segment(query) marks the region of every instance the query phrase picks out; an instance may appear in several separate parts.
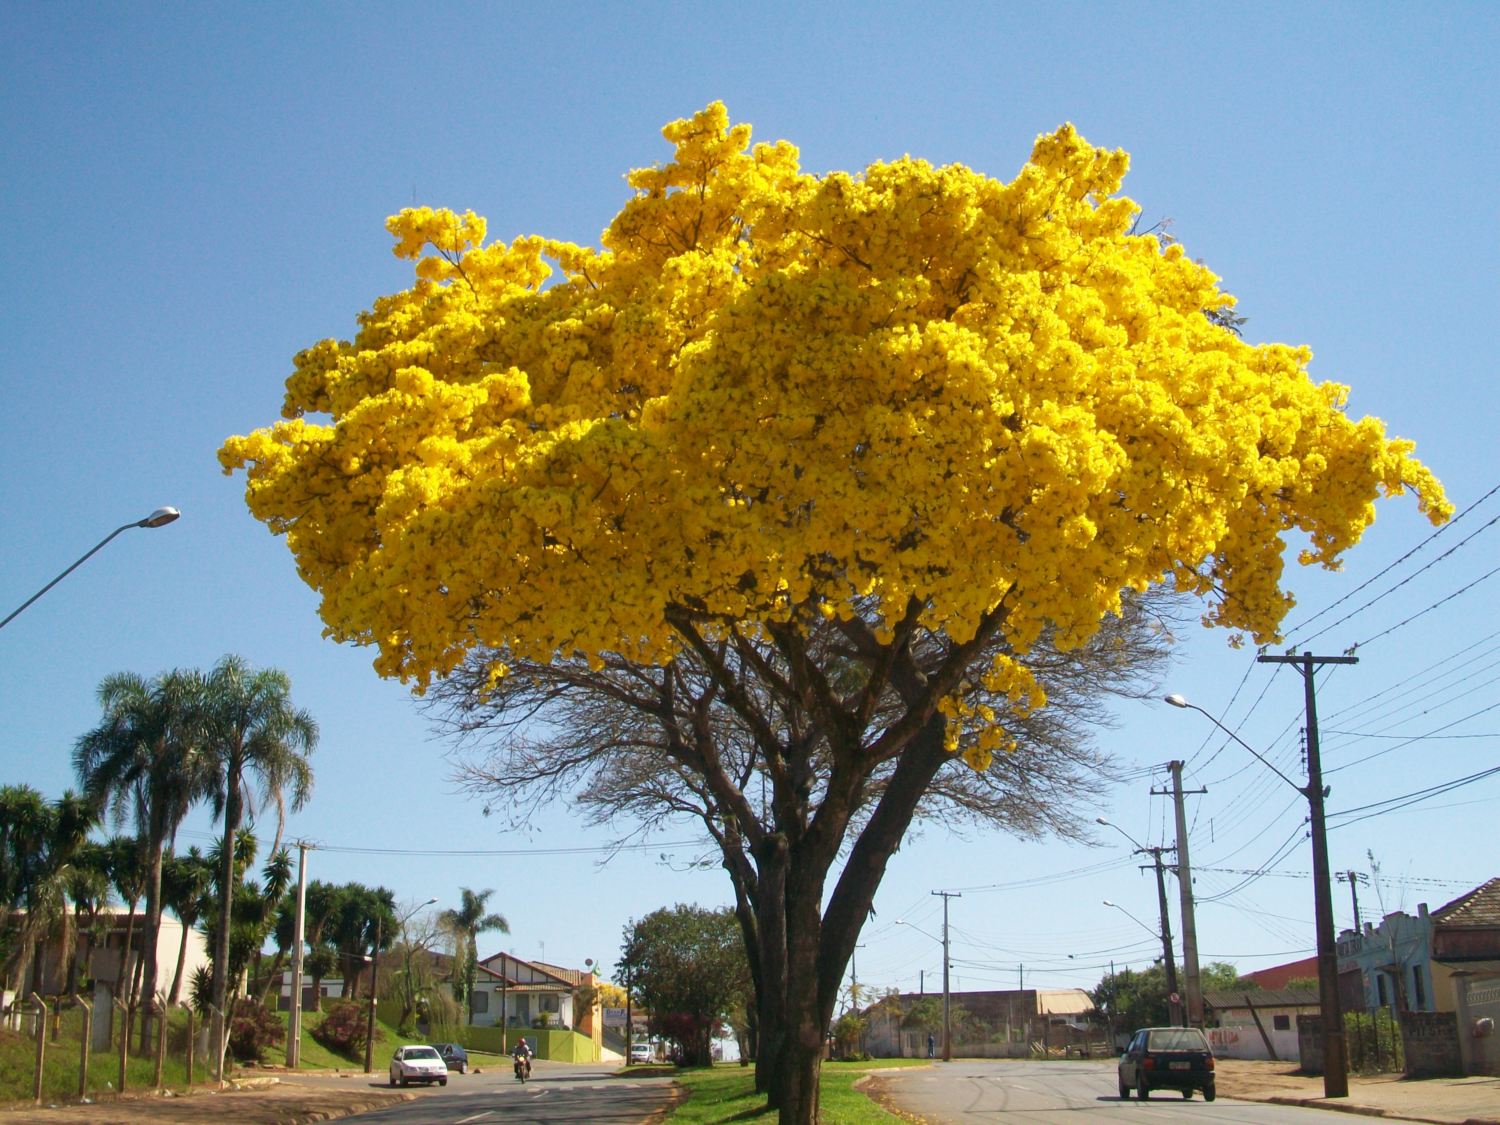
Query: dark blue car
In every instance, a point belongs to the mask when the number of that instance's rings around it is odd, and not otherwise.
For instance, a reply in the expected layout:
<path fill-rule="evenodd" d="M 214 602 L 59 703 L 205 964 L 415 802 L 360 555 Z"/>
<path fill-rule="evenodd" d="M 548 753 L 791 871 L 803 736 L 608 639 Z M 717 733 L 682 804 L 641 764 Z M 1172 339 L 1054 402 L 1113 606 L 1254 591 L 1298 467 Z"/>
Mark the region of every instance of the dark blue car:
<path fill-rule="evenodd" d="M 457 1043 L 438 1043 L 431 1045 L 440 1055 L 450 1071 L 456 1071 L 461 1074 L 467 1074 L 469 1063 L 467 1052 L 463 1046 Z"/>

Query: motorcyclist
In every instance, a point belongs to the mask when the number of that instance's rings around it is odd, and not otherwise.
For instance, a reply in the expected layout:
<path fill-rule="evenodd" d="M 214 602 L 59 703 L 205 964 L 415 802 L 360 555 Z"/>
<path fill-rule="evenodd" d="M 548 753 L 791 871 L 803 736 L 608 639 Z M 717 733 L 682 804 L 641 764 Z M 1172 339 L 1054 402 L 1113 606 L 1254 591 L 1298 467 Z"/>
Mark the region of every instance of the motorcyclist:
<path fill-rule="evenodd" d="M 524 1068 L 525 1074 L 529 1077 L 531 1069 L 531 1059 L 534 1053 L 523 1035 L 518 1041 L 512 1051 L 512 1055 L 518 1077 Z"/>

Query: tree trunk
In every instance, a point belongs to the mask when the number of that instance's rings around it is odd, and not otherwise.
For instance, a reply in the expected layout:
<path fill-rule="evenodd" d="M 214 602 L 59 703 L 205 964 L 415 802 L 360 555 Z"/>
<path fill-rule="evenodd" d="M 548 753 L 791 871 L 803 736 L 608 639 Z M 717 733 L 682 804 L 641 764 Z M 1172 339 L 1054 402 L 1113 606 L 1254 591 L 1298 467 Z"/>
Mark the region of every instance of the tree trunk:
<path fill-rule="evenodd" d="M 820 1013 L 818 978 L 818 953 L 821 930 L 821 894 L 823 867 L 814 863 L 818 870 L 792 871 L 787 879 L 786 932 L 786 1021 L 779 1061 L 783 1089 L 778 1107 L 780 1125 L 811 1125 L 818 1120 L 819 1079 L 827 1022 Z"/>
<path fill-rule="evenodd" d="M 185 960 L 190 924 L 185 920 L 181 920 L 182 930 L 169 1002 L 173 1006 L 178 1004 L 181 993 L 181 986 L 185 969 Z"/>
<path fill-rule="evenodd" d="M 223 1051 L 227 1044 L 225 1028 L 228 1017 L 229 966 L 233 903 L 235 891 L 235 839 L 242 813 L 242 803 L 238 757 L 234 755 L 229 762 L 226 773 L 225 816 L 221 858 L 219 915 L 212 969 L 212 987 L 213 1003 L 217 1011 L 213 1017 L 214 1050 L 219 1052 L 216 1071 L 222 1067 Z"/>
<path fill-rule="evenodd" d="M 157 970 L 160 921 L 162 910 L 161 893 L 164 835 L 157 832 L 154 825 L 148 844 L 148 874 L 142 947 L 144 969 L 142 991 L 145 1007 L 140 1026 L 140 1051 L 143 1056 L 151 1051 L 154 1043 L 153 1018 L 157 1003 Z"/>
<path fill-rule="evenodd" d="M 756 854 L 758 873 L 758 931 L 761 959 L 760 980 L 763 986 L 757 996 L 759 1036 L 757 1045 L 755 1077 L 757 1091 L 766 1095 L 769 1107 L 778 1107 L 783 1101 L 786 1075 L 781 1066 L 781 1054 L 786 1030 L 787 964 L 786 883 L 787 849 L 785 837 L 779 835 L 768 838 Z"/>
<path fill-rule="evenodd" d="M 127 916 L 124 940 L 116 983 L 116 995 L 130 1007 L 134 1006 L 135 998 L 132 986 L 134 977 L 134 966 L 131 962 L 133 947 L 135 924 L 135 899 L 131 899 L 127 904 Z"/>

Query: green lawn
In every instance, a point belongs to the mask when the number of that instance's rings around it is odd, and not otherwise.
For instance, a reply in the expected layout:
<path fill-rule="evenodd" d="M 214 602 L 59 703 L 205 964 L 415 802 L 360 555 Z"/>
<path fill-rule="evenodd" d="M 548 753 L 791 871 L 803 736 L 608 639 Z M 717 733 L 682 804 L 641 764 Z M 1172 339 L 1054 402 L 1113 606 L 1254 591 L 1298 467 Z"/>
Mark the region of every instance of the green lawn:
<path fill-rule="evenodd" d="M 723 1065 L 708 1069 L 684 1070 L 675 1074 L 678 1084 L 687 1089 L 688 1095 L 667 1118 L 674 1125 L 715 1125 L 732 1122 L 768 1123 L 777 1120 L 777 1112 L 765 1108 L 764 1097 L 755 1093 L 753 1069 L 736 1065 Z M 822 1125 L 898 1125 L 903 1119 L 882 1109 L 863 1093 L 854 1089 L 854 1084 L 870 1070 L 923 1065 L 923 1060 L 890 1059 L 856 1063 L 827 1062 L 821 1067 L 820 1118 Z"/>
<path fill-rule="evenodd" d="M 43 1104 L 73 1102 L 78 1095 L 82 1013 L 76 1009 L 65 1010 L 56 1025 L 57 1038 L 48 1035 L 43 1072 Z M 35 1069 L 35 1039 L 32 1035 L 0 1030 L 0 1106 L 32 1103 Z M 185 1059 L 186 1020 L 184 1014 L 175 1011 L 169 1021 L 168 1053 L 163 1066 L 163 1085 L 178 1090 L 186 1086 Z M 86 1089 L 91 1098 L 117 1091 L 119 1083 L 119 1056 L 114 1050 L 91 1052 Z M 128 1089 L 150 1089 L 155 1082 L 155 1055 L 139 1056 L 133 1053 L 127 1056 L 126 1085 Z M 195 1082 L 209 1081 L 204 1059 L 195 1059 Z M 132 1050 L 139 1044 L 133 1035 Z"/>

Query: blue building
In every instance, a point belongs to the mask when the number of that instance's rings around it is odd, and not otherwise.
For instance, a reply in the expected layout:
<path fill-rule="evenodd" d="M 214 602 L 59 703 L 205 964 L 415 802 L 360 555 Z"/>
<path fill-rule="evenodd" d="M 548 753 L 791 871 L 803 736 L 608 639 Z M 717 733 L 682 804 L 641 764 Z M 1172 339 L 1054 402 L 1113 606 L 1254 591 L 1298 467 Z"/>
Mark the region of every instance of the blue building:
<path fill-rule="evenodd" d="M 1365 923 L 1362 931 L 1347 930 L 1340 934 L 1337 942 L 1338 970 L 1346 994 L 1356 988 L 1363 996 L 1363 1008 L 1368 1011 L 1384 1008 L 1393 1011 L 1436 1011 L 1438 1006 L 1434 992 L 1431 964 L 1433 925 L 1426 903 L 1421 903 L 1416 917 L 1400 911 L 1387 914 L 1379 924 Z"/>

